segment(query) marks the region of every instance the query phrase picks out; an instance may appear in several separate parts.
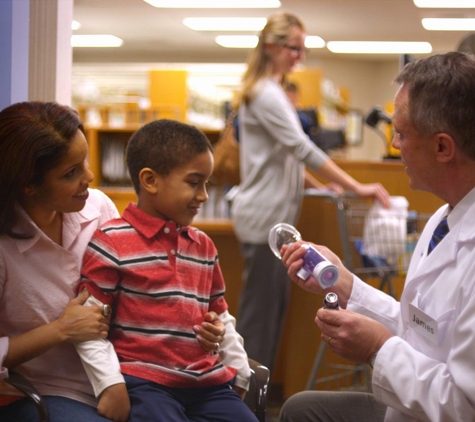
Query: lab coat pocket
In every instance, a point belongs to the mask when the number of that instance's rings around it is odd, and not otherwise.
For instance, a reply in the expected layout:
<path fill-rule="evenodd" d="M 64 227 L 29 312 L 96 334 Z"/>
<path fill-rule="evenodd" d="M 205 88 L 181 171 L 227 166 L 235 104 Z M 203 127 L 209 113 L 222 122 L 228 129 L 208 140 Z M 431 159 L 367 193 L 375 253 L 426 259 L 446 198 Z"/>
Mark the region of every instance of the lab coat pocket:
<path fill-rule="evenodd" d="M 423 311 L 417 307 L 418 300 L 414 300 L 414 302 L 409 304 L 409 325 L 414 332 L 428 340 L 433 344 L 439 346 L 443 344 L 447 331 L 453 324 L 454 309 L 447 310 L 439 316 L 435 316 Z"/>
<path fill-rule="evenodd" d="M 441 315 L 436 319 L 438 327 L 438 345 L 444 344 L 445 337 L 448 331 L 453 332 L 453 328 L 454 320 L 454 315 L 456 309 L 452 308 Z"/>

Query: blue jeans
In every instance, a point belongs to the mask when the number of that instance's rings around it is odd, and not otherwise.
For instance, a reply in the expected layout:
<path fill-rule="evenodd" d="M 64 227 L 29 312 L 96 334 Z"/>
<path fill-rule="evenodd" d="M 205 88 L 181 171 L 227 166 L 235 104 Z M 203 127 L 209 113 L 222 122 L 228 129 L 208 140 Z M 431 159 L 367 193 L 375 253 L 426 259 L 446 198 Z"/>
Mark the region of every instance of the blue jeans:
<path fill-rule="evenodd" d="M 95 408 L 75 400 L 63 397 L 55 396 L 44 396 L 50 416 L 50 422 L 110 422 L 110 420 L 98 415 Z M 0 407 L 0 420 L 3 422 L 38 422 L 38 414 L 34 405 L 28 399 L 24 398 L 9 405 Z"/>
<path fill-rule="evenodd" d="M 245 404 L 239 396 L 231 387 L 230 383 L 207 387 L 195 388 L 170 388 L 132 376 L 124 375 L 131 403 L 131 409 L 130 422 L 191 422 L 257 422 L 257 419 L 253 413 Z"/>

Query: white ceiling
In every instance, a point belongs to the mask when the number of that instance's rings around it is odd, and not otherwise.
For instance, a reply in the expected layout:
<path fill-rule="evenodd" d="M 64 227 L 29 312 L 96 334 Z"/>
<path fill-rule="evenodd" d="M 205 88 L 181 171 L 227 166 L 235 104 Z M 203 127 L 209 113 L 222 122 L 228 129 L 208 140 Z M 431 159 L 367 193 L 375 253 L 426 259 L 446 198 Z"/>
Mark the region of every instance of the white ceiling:
<path fill-rule="evenodd" d="M 83 25 L 75 34 L 112 34 L 125 40 L 121 48 L 73 48 L 73 63 L 98 63 L 103 62 L 116 63 L 149 62 L 208 63 L 242 63 L 246 61 L 248 50 L 226 49 L 215 44 L 214 39 L 217 33 L 209 32 L 196 32 L 184 26 L 181 21 L 186 17 L 248 16 L 267 17 L 277 9 L 252 9 L 248 10 L 224 9 L 157 9 L 141 0 L 74 0 L 74 18 Z M 282 0 L 282 9 L 296 14 L 302 18 L 310 35 L 319 35 L 326 41 L 339 40 L 376 41 L 426 41 L 432 44 L 434 54 L 455 50 L 469 32 L 437 32 L 424 30 L 420 22 L 423 17 L 475 17 L 475 9 L 418 9 L 411 0 Z M 391 56 L 336 55 L 325 49 L 312 50 L 309 60 L 321 58 L 353 58 L 368 60 L 388 60 Z"/>

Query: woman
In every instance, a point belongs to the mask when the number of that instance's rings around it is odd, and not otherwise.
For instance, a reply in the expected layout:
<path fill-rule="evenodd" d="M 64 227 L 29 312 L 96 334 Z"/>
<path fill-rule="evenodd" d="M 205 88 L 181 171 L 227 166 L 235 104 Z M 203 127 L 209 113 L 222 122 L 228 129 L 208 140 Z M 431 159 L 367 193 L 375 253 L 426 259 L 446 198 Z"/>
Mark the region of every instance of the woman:
<path fill-rule="evenodd" d="M 80 276 L 80 267 L 85 249 L 92 235 L 101 223 L 119 216 L 116 207 L 101 191 L 87 188 L 94 178 L 86 162 L 88 149 L 83 126 L 76 112 L 69 108 L 55 103 L 27 102 L 11 105 L 0 112 L 0 154 L 2 158 L 0 169 L 0 295 L 0 331 L 4 337 L 0 338 L 0 375 L 5 376 L 5 368 L 12 368 L 23 373 L 36 387 L 45 398 L 52 421 L 84 422 L 109 421 L 98 414 L 96 399 L 73 343 L 107 337 L 109 326 L 101 306 L 82 306 L 89 296 L 86 290 L 75 298 Z M 34 408 L 24 397 L 0 396 L 0 420 L 37 421 L 38 417 Z M 217 342 L 222 340 L 220 323 L 213 320 L 216 328 L 203 324 L 210 332 L 197 328 L 196 332 L 203 347 L 213 350 Z M 123 420 L 115 414 L 106 414 L 112 420 Z M 122 413 L 129 406 L 127 398 L 123 404 Z"/>
<path fill-rule="evenodd" d="M 239 240 L 245 264 L 244 277 L 244 288 L 240 299 L 237 330 L 243 335 L 248 356 L 266 365 L 272 372 L 290 292 L 290 285 L 284 266 L 273 255 L 267 243 L 269 231 L 275 224 L 283 222 L 296 225 L 303 197 L 304 187 L 318 187 L 317 182 L 304 176 L 305 165 L 322 177 L 362 196 L 377 197 L 385 207 L 389 205 L 389 194 L 380 184 L 361 184 L 342 170 L 322 151 L 312 143 L 302 129 L 295 109 L 286 96 L 282 87 L 285 78 L 305 56 L 305 45 L 306 31 L 302 22 L 296 16 L 286 13 L 278 13 L 270 17 L 260 35 L 258 44 L 251 54 L 244 77 L 239 107 L 239 127 L 241 146 L 241 181 L 240 188 L 234 199 L 232 210 L 235 232 Z"/>

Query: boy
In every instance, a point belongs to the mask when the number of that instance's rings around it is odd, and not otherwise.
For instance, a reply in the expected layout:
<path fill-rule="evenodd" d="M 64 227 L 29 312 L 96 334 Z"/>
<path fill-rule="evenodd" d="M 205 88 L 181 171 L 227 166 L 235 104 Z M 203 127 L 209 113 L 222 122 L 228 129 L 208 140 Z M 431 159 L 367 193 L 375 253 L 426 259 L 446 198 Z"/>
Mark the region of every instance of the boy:
<path fill-rule="evenodd" d="M 111 220 L 95 233 L 85 254 L 83 265 L 83 284 L 95 298 L 111 306 L 113 311 L 109 338 L 120 360 L 120 369 L 124 376 L 131 404 L 130 421 L 184 421 L 193 420 L 232 421 L 256 421 L 255 417 L 233 388 L 243 394 L 248 387 L 250 373 L 241 337 L 234 330 L 234 319 L 229 315 L 224 297 L 225 287 L 214 244 L 206 234 L 189 226 L 208 197 L 206 187 L 213 168 L 212 146 L 204 134 L 194 127 L 170 120 L 159 120 L 145 125 L 132 136 L 127 146 L 126 157 L 128 168 L 138 199 L 137 205 L 129 204 L 121 219 Z M 226 333 L 219 353 L 205 351 L 196 340 L 193 327 L 201 324 L 210 311 L 216 312 L 225 325 Z M 84 348 L 78 348 L 93 385 L 105 377 L 109 377 L 107 357 L 101 342 L 87 342 Z M 112 411 L 124 405 L 124 384 L 115 384 L 105 390 L 98 406 Z M 98 362 L 98 350 L 105 357 Z M 117 420 L 125 418 L 122 413 Z M 220 361 L 221 356 L 227 365 Z"/>

